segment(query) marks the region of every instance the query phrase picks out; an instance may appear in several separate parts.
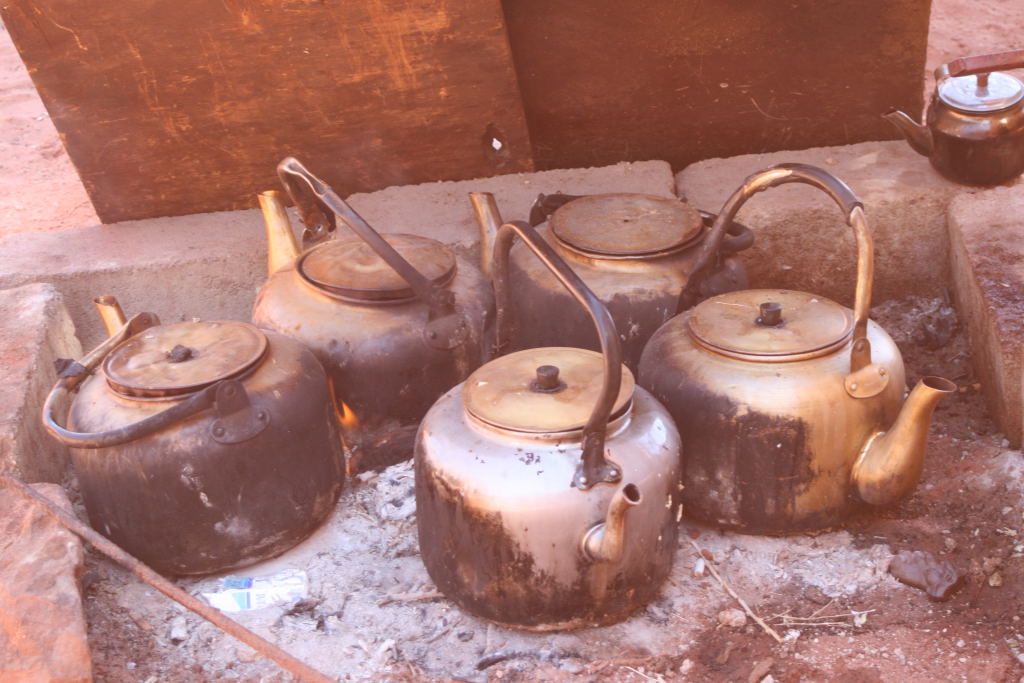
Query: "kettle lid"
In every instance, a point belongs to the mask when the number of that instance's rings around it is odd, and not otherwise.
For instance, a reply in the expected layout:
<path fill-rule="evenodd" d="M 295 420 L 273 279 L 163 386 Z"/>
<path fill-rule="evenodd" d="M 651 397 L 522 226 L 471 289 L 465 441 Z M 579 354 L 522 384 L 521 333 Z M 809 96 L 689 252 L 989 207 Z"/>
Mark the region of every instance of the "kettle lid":
<path fill-rule="evenodd" d="M 984 80 L 972 75 L 946 78 L 938 85 L 938 95 L 942 101 L 951 107 L 967 113 L 982 113 L 998 111 L 1010 107 L 1024 99 L 1024 84 L 1015 77 L 1007 73 L 995 71 L 988 74 L 987 83 L 983 86 Z"/>
<path fill-rule="evenodd" d="M 604 376 L 604 358 L 601 353 L 572 347 L 547 347 L 529 349 L 502 356 L 480 367 L 466 380 L 463 390 L 463 401 L 466 410 L 481 421 L 501 429 L 531 433 L 555 433 L 579 430 L 586 424 L 600 395 Z M 630 404 L 634 389 L 634 377 L 627 367 L 622 366 L 621 387 L 612 409 L 611 420 L 622 415 Z"/>
<path fill-rule="evenodd" d="M 700 344 L 718 353 L 740 359 L 767 362 L 789 361 L 802 357 L 813 357 L 829 353 L 844 345 L 853 332 L 854 323 L 852 311 L 827 298 L 793 290 L 761 289 L 730 292 L 706 299 L 691 311 L 688 318 L 689 332 Z"/>
<path fill-rule="evenodd" d="M 241 375 L 260 361 L 266 351 L 268 342 L 265 334 L 250 324 L 232 321 L 202 321 L 177 323 L 150 328 L 128 339 L 111 351 L 101 367 L 109 385 L 115 392 L 131 397 L 148 398 L 174 396 L 198 391 L 216 382 Z"/>
<path fill-rule="evenodd" d="M 327 241 L 315 247 L 302 256 L 298 265 L 298 272 L 313 285 L 331 295 L 364 301 L 393 301 L 414 298 L 415 293 L 411 286 L 374 251 L 371 246 L 357 236 L 353 235 Z M 456 265 L 454 253 L 442 243 L 426 237 L 407 234 L 383 234 L 382 238 L 427 279 L 439 284 L 445 284 L 454 276 Z"/>
<path fill-rule="evenodd" d="M 701 234 L 703 224 L 699 211 L 677 199 L 641 194 L 620 193 L 586 196 L 569 202 L 555 211 L 550 220 L 550 227 L 556 238 L 576 250 L 601 256 L 641 256 L 654 255 L 683 248 Z"/>

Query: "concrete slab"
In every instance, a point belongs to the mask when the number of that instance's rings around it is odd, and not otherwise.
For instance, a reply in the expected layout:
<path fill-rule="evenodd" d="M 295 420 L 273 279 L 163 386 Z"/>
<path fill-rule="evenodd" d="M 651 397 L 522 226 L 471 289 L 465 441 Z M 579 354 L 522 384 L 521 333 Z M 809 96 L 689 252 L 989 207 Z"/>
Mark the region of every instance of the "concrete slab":
<path fill-rule="evenodd" d="M 0 681 L 92 681 L 91 658 L 78 579 L 82 570 L 84 557 L 80 540 L 37 506 L 26 501 L 11 490 L 0 489 Z M 52 484 L 35 485 L 38 491 L 69 511 L 71 506 L 63 488 Z"/>
<path fill-rule="evenodd" d="M 960 317 L 968 329 L 973 361 L 990 412 L 1013 446 L 1020 447 L 1024 438 L 1024 292 L 1024 185 L 964 193 L 952 201 L 949 211 L 949 233 L 953 290 Z"/>
<path fill-rule="evenodd" d="M 0 470 L 12 473 L 27 481 L 61 481 L 68 462 L 67 449 L 48 435 L 43 428 L 39 416 L 45 398 L 56 378 L 53 362 L 58 358 L 79 358 L 82 350 L 61 296 L 51 284 L 34 284 L 0 291 Z"/>
<path fill-rule="evenodd" d="M 116 295 L 129 315 L 146 309 L 159 315 L 165 323 L 193 318 L 248 320 L 255 295 L 265 279 L 266 246 L 262 220 L 257 209 L 152 219 L 34 234 L 16 234 L 0 239 L 0 290 L 32 282 L 50 281 L 62 293 L 84 346 L 89 349 L 103 338 L 102 326 L 92 307 L 92 298 L 102 294 Z M 507 218 L 525 218 L 537 193 L 643 192 L 671 197 L 673 191 L 672 172 L 666 161 L 623 163 L 601 168 L 546 171 L 474 180 L 395 187 L 350 197 L 353 206 L 381 232 L 407 232 L 434 237 L 466 253 L 475 251 L 478 231 L 466 193 L 476 190 L 493 192 Z"/>
<path fill-rule="evenodd" d="M 945 227 L 946 206 L 953 196 L 966 189 L 943 178 L 904 142 L 870 142 L 852 145 L 707 160 L 691 165 L 676 175 L 678 193 L 699 208 L 716 212 L 748 175 L 782 162 L 801 162 L 819 166 L 845 181 L 863 202 L 875 242 L 874 301 L 913 295 L 934 297 L 946 289 L 948 242 Z M 753 229 L 756 236 L 755 246 L 743 255 L 749 269 L 753 286 L 785 287 L 825 295 L 849 306 L 854 293 L 855 257 L 852 232 L 844 226 L 839 209 L 821 192 L 806 185 L 785 185 L 751 198 L 736 218 Z"/>

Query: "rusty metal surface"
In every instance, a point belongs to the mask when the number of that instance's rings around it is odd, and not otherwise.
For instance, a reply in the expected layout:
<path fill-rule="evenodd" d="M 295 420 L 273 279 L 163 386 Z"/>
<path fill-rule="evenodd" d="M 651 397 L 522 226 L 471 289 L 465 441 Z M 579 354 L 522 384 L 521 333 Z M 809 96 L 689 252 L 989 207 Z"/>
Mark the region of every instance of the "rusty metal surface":
<path fill-rule="evenodd" d="M 495 426 L 519 432 L 549 433 L 574 431 L 583 428 L 592 412 L 603 381 L 604 362 L 600 353 L 570 347 L 544 347 L 516 352 L 493 360 L 478 369 L 466 380 L 463 398 L 467 410 L 482 421 Z M 611 415 L 620 415 L 632 398 L 634 387 L 633 373 L 623 366 L 621 386 L 611 410 Z M 537 390 L 538 369 L 543 367 L 555 368 L 557 386 L 550 390 Z"/>
<path fill-rule="evenodd" d="M 639 194 L 606 194 L 583 197 L 569 202 L 555 211 L 550 219 L 551 233 L 561 242 L 586 253 L 614 256 L 644 256 L 680 249 L 699 236 L 703 228 L 699 212 L 683 202 L 669 198 Z"/>
<path fill-rule="evenodd" d="M 261 360 L 267 349 L 266 336 L 250 324 L 232 321 L 203 321 L 175 323 L 152 328 L 129 339 L 110 352 L 101 367 L 108 383 L 117 392 L 130 397 L 155 397 L 179 395 L 195 392 L 216 382 L 243 374 Z"/>
<path fill-rule="evenodd" d="M 597 626 L 618 622 L 655 598 L 672 565 L 677 543 L 679 509 L 679 436 L 665 410 L 642 389 L 637 389 L 629 413 L 610 423 L 606 445 L 609 458 L 622 464 L 623 476 L 620 484 L 599 484 L 584 492 L 571 484 L 582 455 L 581 433 L 552 438 L 536 435 L 509 436 L 474 424 L 464 409 L 461 384 L 440 399 L 424 420 L 416 444 L 417 510 L 420 552 L 426 568 L 437 587 L 464 610 L 505 625 L 536 630 L 551 630 Z M 586 556 L 583 542 L 592 529 L 608 521 L 610 504 L 620 491 L 632 484 L 641 500 L 625 513 L 620 560 L 595 562 Z"/>
<path fill-rule="evenodd" d="M 322 243 L 302 256 L 299 266 L 300 273 L 313 283 L 328 292 L 355 299 L 370 300 L 399 300 L 415 297 L 416 293 L 408 283 L 386 263 L 359 236 L 344 236 Z M 426 279 L 443 286 L 454 276 L 456 262 L 453 252 L 444 245 L 434 240 L 416 235 L 389 234 L 381 236 Z"/>
<path fill-rule="evenodd" d="M 10 488 L 27 500 L 39 506 L 70 530 L 92 545 L 95 549 L 116 562 L 147 584 L 252 648 L 261 655 L 271 659 L 300 680 L 312 683 L 329 683 L 334 680 L 324 675 L 196 598 L 161 576 L 120 547 L 90 528 L 68 512 L 59 507 L 22 482 L 10 476 L 0 475 L 0 484 Z"/>
<path fill-rule="evenodd" d="M 262 362 L 238 382 L 251 409 L 230 403 L 194 413 L 154 433 L 123 444 L 96 449 L 71 448 L 71 457 L 91 524 L 109 538 L 157 570 L 169 574 L 201 574 L 243 566 L 283 552 L 312 532 L 332 509 L 344 482 L 343 456 L 326 377 L 312 353 L 293 340 L 267 332 L 268 348 Z M 82 432 L 100 433 L 124 427 L 188 402 L 192 399 L 127 400 L 115 394 L 99 374 L 84 381 L 69 414 L 69 428 Z M 203 393 L 235 385 L 231 380 L 205 389 Z"/>

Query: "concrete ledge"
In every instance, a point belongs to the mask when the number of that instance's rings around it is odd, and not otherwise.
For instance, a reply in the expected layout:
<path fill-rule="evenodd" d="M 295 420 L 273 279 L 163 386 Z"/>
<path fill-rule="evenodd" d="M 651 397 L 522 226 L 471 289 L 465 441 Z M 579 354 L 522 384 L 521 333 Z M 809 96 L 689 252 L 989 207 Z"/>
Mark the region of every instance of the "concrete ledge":
<path fill-rule="evenodd" d="M 84 347 L 91 348 L 104 337 L 101 323 L 92 308 L 92 298 L 102 294 L 117 295 L 128 315 L 148 309 L 167 323 L 191 318 L 248 320 L 255 295 L 265 279 L 266 244 L 263 222 L 257 209 L 154 219 L 41 233 L 17 234 L 0 239 L 0 289 L 36 282 L 51 282 L 63 295 Z M 667 162 L 651 161 L 588 169 L 559 170 L 509 175 L 476 180 L 395 187 L 350 197 L 352 205 L 381 232 L 407 232 L 430 236 L 457 247 L 464 253 L 476 250 L 477 229 L 466 193 L 475 190 L 494 192 L 506 219 L 525 218 L 536 194 L 560 191 L 569 193 L 636 192 L 673 196 L 673 177 Z"/>
<path fill-rule="evenodd" d="M 739 187 L 748 175 L 782 162 L 801 162 L 819 166 L 845 181 L 863 201 L 875 242 L 875 263 L 874 302 L 910 295 L 940 296 L 946 287 L 948 243 L 945 227 L 947 202 L 964 188 L 944 179 L 904 142 L 870 142 L 861 144 L 707 160 L 692 165 L 676 175 L 677 192 L 698 208 L 717 213 L 729 195 Z M 743 254 L 754 286 L 784 287 L 821 294 L 850 306 L 854 292 L 855 254 L 853 235 L 842 219 L 841 212 L 826 195 L 810 186 L 793 184 L 771 189 L 749 200 L 736 217 L 755 231 L 755 246 Z"/>
<path fill-rule="evenodd" d="M 961 194 L 952 201 L 949 213 L 949 233 L 953 290 L 960 317 L 969 330 L 973 362 L 990 412 L 1013 446 L 1019 448 L 1024 440 L 1024 286 L 1024 185 Z"/>
<path fill-rule="evenodd" d="M 58 358 L 77 358 L 81 356 L 81 347 L 75 335 L 75 330 L 59 293 L 50 284 L 33 284 L 0 292 L 0 470 L 12 473 L 27 481 L 61 481 L 68 462 L 67 449 L 47 434 L 40 421 L 41 407 L 56 378 L 53 362 Z"/>

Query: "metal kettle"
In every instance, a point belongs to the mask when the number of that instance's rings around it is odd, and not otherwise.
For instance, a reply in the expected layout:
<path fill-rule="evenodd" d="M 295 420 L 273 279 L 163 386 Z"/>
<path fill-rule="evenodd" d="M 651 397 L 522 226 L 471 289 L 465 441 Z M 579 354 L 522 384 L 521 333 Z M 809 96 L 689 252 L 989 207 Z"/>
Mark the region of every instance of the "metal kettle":
<path fill-rule="evenodd" d="M 566 260 L 611 314 L 619 332 L 625 364 L 635 372 L 643 348 L 652 333 L 673 315 L 679 292 L 690 279 L 697 248 L 705 240 L 714 217 L 676 199 L 650 195 L 621 193 L 585 196 L 540 195 L 530 217 L 539 234 Z M 523 246 L 512 248 L 510 277 L 513 289 L 522 294 L 511 302 L 517 323 L 510 340 L 512 350 L 560 344 L 597 350 L 599 341 L 585 315 L 551 273 Z M 747 287 L 746 270 L 735 254 L 753 244 L 753 234 L 739 223 L 730 225 L 730 235 L 719 242 L 720 260 L 701 275 L 700 290 L 705 296 Z M 491 193 L 469 194 L 481 231 L 483 270 L 488 273 L 494 235 L 503 220 Z"/>
<path fill-rule="evenodd" d="M 305 226 L 302 251 L 298 248 L 280 196 L 274 191 L 259 195 L 269 241 L 269 277 L 256 298 L 251 319 L 257 326 L 283 333 L 307 345 L 322 363 L 330 378 L 352 472 L 382 468 L 411 457 L 414 435 L 421 419 L 436 399 L 478 367 L 483 359 L 483 330 L 493 308 L 490 286 L 478 269 L 435 240 L 412 234 L 378 234 L 338 195 L 291 157 L 278 164 L 279 176 L 300 211 Z M 337 215 L 355 235 L 330 238 Z"/>
<path fill-rule="evenodd" d="M 758 192 L 786 183 L 803 182 L 825 191 L 840 206 L 857 239 L 857 278 L 853 311 L 821 296 L 796 291 L 763 289 L 732 292 L 707 299 L 691 308 L 698 296 L 685 290 L 679 303 L 685 312 L 665 324 L 651 339 L 640 362 L 639 383 L 665 404 L 680 430 L 684 446 L 683 499 L 687 516 L 719 527 L 754 532 L 781 533 L 824 528 L 841 521 L 863 502 L 878 505 L 890 504 L 912 490 L 920 476 L 932 411 L 939 400 L 956 389 L 954 383 L 938 377 L 924 377 L 906 399 L 903 361 L 893 340 L 868 318 L 873 274 L 873 247 L 862 205 L 845 184 L 821 169 L 801 164 L 783 164 L 752 175 L 727 201 L 712 230 L 701 261 L 710 260 L 714 244 L 745 201 Z"/>
<path fill-rule="evenodd" d="M 115 298 L 107 296 L 96 300 L 110 337 L 81 360 L 66 363 L 43 408 L 43 423 L 51 435 L 68 446 L 91 526 L 155 569 L 168 574 L 203 574 L 245 566 L 285 551 L 311 533 L 332 510 L 344 483 L 344 462 L 327 379 L 317 359 L 297 341 L 236 321 L 161 324 L 153 314 L 141 313 L 126 321 Z M 58 416 L 68 398 L 76 392 L 65 427 Z"/>
<path fill-rule="evenodd" d="M 1009 181 L 1024 172 L 1024 83 L 999 69 L 1015 69 L 1024 67 L 1024 49 L 1002 53 L 960 58 L 936 69 L 936 87 L 927 110 L 925 125 L 920 124 L 903 112 L 894 110 L 884 115 L 906 138 L 914 150 L 927 157 L 938 171 L 951 180 L 968 185 L 989 186 Z"/>
<path fill-rule="evenodd" d="M 548 244 L 525 223 L 507 223 L 496 234 L 494 269 L 499 349 L 507 344 L 513 308 L 508 261 L 513 238 L 518 235 L 587 311 L 597 329 L 603 353 L 568 347 L 535 348 L 505 355 L 486 364 L 439 400 L 425 417 L 417 436 L 415 462 L 418 530 L 421 557 L 433 581 L 446 596 L 468 612 L 505 625 L 534 630 L 552 630 L 596 626 L 620 621 L 655 597 L 672 566 L 677 540 L 680 453 L 678 434 L 667 412 L 644 390 L 634 386 L 632 373 L 621 364 L 621 349 L 609 312 Z"/>

